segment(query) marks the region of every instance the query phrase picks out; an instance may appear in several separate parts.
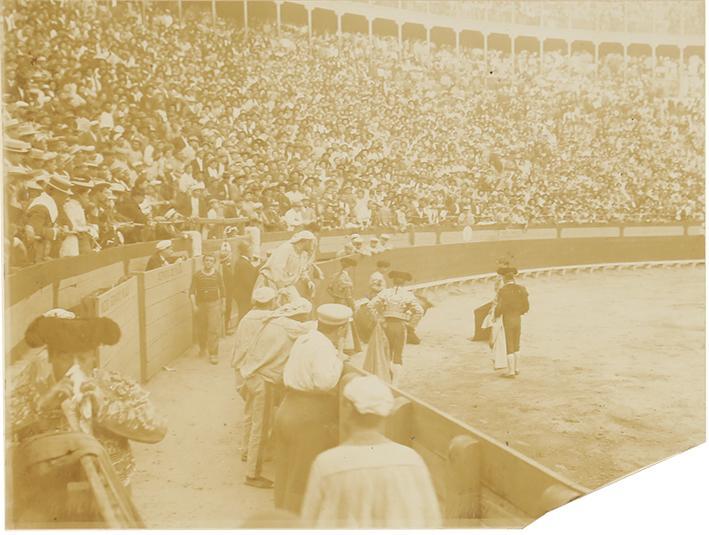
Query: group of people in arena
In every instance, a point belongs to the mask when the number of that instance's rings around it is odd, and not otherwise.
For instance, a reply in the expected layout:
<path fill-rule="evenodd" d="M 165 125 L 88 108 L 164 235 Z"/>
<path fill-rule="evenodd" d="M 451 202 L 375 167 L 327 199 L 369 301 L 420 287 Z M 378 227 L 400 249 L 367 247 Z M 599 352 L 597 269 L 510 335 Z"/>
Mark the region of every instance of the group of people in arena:
<path fill-rule="evenodd" d="M 507 54 L 462 47 L 458 54 L 450 47 L 405 41 L 401 52 L 395 39 L 377 36 L 316 34 L 310 39 L 301 29 L 282 26 L 278 34 L 272 25 L 252 26 L 247 34 L 230 22 L 198 17 L 186 9 L 182 21 L 158 2 L 143 7 L 138 3 L 44 2 L 15 0 L 3 21 L 7 45 L 4 112 L 6 169 L 5 200 L 11 228 L 6 243 L 16 266 L 58 256 L 70 256 L 134 241 L 170 238 L 186 230 L 198 230 L 205 220 L 238 217 L 265 231 L 292 230 L 301 225 L 312 229 L 385 227 L 393 230 L 421 224 L 545 223 L 629 221 L 673 221 L 703 218 L 703 99 L 694 82 L 703 80 L 703 62 L 697 55 L 680 62 L 662 57 L 656 68 L 642 57 L 603 56 L 597 69 L 588 53 Z M 221 227 L 211 226 L 206 234 L 219 235 Z"/>
<path fill-rule="evenodd" d="M 422 460 L 413 450 L 394 444 L 383 435 L 383 422 L 394 408 L 394 399 L 387 385 L 396 379 L 396 369 L 386 369 L 387 373 L 343 379 L 343 366 L 349 355 L 362 350 L 353 321 L 357 310 L 352 291 L 352 279 L 348 272 L 364 255 L 343 256 L 339 261 L 343 270 L 336 272 L 327 286 L 326 304 L 314 307 L 315 281 L 324 277 L 312 261 L 316 238 L 308 231 L 300 231 L 275 249 L 260 270 L 252 294 L 252 307 L 240 319 L 236 330 L 231 364 L 235 371 L 237 389 L 244 402 L 244 412 L 241 460 L 246 463 L 245 485 L 274 490 L 275 507 L 301 517 L 304 525 L 316 527 L 393 526 L 397 521 L 409 526 L 437 526 L 441 520 L 429 472 Z M 407 321 L 416 323 L 423 311 L 419 303 L 403 303 L 403 297 L 415 298 L 401 287 L 408 274 L 392 272 L 393 291 L 382 288 L 366 306 L 376 322 L 385 326 L 389 343 L 382 358 L 400 365 Z M 264 477 L 264 463 L 273 458 L 275 480 Z M 347 417 L 338 408 L 339 385 L 347 402 Z M 346 426 L 346 438 L 338 444 L 339 424 Z M 418 488 L 411 493 L 406 486 L 415 483 Z M 382 491 L 370 492 L 374 483 Z M 383 509 L 381 500 L 386 498 L 388 506 Z M 416 308 L 409 314 L 407 304 Z"/>
<path fill-rule="evenodd" d="M 231 362 L 244 408 L 240 460 L 246 464 L 245 484 L 260 489 L 274 489 L 274 506 L 295 524 L 310 527 L 440 527 L 441 515 L 432 480 L 424 461 L 414 450 L 392 442 L 384 434 L 385 420 L 397 406 L 388 385 L 397 380 L 408 323 L 416 325 L 424 309 L 403 286 L 412 276 L 392 270 L 388 275 L 392 286 L 380 280 L 389 263 L 378 261 L 378 271 L 369 280 L 371 300 L 357 308 L 352 296 L 352 281 L 343 275 L 368 255 L 355 253 L 338 259 L 344 269 L 333 276 L 322 305 L 314 306 L 316 283 L 326 284 L 319 268 L 314 263 L 315 235 L 303 229 L 275 248 L 263 264 L 254 266 L 248 241 L 239 242 L 234 256 L 204 252 L 189 291 L 198 320 L 199 356 L 217 363 L 224 316 L 228 327 L 231 311 L 224 315 L 224 296 L 237 301 L 238 317 Z M 94 436 L 109 455 L 105 458 L 127 490 L 135 467 L 129 441 L 153 443 L 163 439 L 167 426 L 141 387 L 120 373 L 103 371 L 95 357 L 98 346 L 117 344 L 122 334 L 118 324 L 107 318 L 87 318 L 65 309 L 53 309 L 34 320 L 26 331 L 25 340 L 30 347 L 47 347 L 48 361 L 36 358 L 12 384 L 10 417 L 13 438 L 20 443 L 48 430 L 84 431 Z M 96 521 L 101 517 L 90 502 L 73 509 L 74 499 L 63 490 L 78 468 L 67 461 L 66 470 L 28 472 L 30 479 L 45 490 L 33 498 L 22 493 L 21 523 L 44 525 L 54 517 L 64 522 Z M 355 352 L 348 346 L 356 329 L 352 323 L 359 308 L 366 308 L 378 328 L 384 329 L 387 344 L 380 358 L 395 363 L 383 373 L 344 377 L 345 362 Z M 156 270 L 178 260 L 169 241 L 162 241 L 147 264 Z M 265 461 L 273 459 L 275 478 L 271 480 L 262 475 Z M 223 269 L 242 261 L 251 268 L 242 273 Z M 228 279 L 233 283 L 230 295 L 225 288 Z M 338 392 L 342 391 L 344 406 L 339 403 Z"/>

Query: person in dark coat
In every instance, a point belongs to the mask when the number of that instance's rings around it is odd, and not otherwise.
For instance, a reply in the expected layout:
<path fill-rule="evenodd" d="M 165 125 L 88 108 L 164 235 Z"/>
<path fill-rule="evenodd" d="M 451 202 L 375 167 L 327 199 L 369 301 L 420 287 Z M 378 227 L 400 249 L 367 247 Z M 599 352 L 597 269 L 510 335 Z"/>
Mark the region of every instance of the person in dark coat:
<path fill-rule="evenodd" d="M 125 238 L 125 243 L 135 243 L 143 240 L 145 232 L 145 227 L 148 223 L 148 218 L 143 212 L 140 207 L 145 198 L 145 194 L 143 190 L 136 187 L 131 192 L 130 197 L 117 206 L 117 211 L 130 222 L 140 225 L 132 228 L 127 228 L 122 231 Z"/>
<path fill-rule="evenodd" d="M 231 249 L 222 249 L 220 252 L 220 264 L 222 279 L 224 281 L 225 293 L 225 311 L 224 318 L 225 326 L 224 326 L 226 334 L 233 334 L 234 330 L 230 327 L 234 295 L 234 273 L 231 256 Z"/>
<path fill-rule="evenodd" d="M 173 263 L 175 259 L 172 243 L 170 240 L 161 240 L 156 246 L 156 251 L 149 259 L 146 265 L 145 271 L 150 271 Z"/>
<path fill-rule="evenodd" d="M 528 312 L 529 308 L 528 292 L 525 287 L 516 283 L 512 272 L 506 272 L 503 276 L 503 285 L 497 292 L 497 305 L 495 309 L 495 318 L 502 317 L 505 336 L 508 370 L 502 377 L 513 378 L 519 373 L 517 363 L 520 349 L 521 327 L 521 316 Z"/>
<path fill-rule="evenodd" d="M 238 317 L 237 324 L 251 308 L 252 304 L 251 299 L 255 283 L 258 276 L 258 270 L 252 263 L 250 259 L 250 245 L 246 242 L 239 242 L 237 246 L 237 251 L 238 255 L 232 269 L 233 275 L 233 279 L 232 294 L 238 308 Z"/>

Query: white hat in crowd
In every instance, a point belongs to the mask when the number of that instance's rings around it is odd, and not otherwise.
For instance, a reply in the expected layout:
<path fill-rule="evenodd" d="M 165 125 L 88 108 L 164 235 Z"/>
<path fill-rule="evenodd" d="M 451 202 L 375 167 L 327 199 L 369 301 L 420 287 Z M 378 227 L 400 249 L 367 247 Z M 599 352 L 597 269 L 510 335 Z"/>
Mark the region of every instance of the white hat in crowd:
<path fill-rule="evenodd" d="M 343 391 L 344 398 L 350 400 L 359 414 L 372 414 L 384 417 L 388 416 L 394 407 L 394 398 L 389 387 L 380 379 L 373 375 L 367 375 L 352 379 L 345 387 Z"/>
<path fill-rule="evenodd" d="M 342 304 L 328 303 L 329 304 L 324 304 L 317 308 L 317 313 L 318 321 L 324 324 L 333 326 L 342 325 L 348 322 L 352 316 L 352 312 L 350 308 Z"/>
<path fill-rule="evenodd" d="M 172 244 L 171 240 L 161 240 L 163 241 L 159 241 L 156 247 L 157 251 L 163 251 L 169 249 L 172 245 Z"/>
<path fill-rule="evenodd" d="M 264 304 L 268 303 L 273 300 L 276 296 L 276 291 L 272 288 L 265 286 L 255 289 L 252 295 L 252 301 L 255 303 Z"/>

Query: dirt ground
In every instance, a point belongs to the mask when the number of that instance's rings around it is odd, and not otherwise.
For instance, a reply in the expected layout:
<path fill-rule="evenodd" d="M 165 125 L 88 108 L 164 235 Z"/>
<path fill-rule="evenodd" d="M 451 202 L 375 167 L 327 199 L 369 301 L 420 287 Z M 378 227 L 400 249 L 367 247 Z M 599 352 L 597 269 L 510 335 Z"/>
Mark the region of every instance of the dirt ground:
<path fill-rule="evenodd" d="M 417 330 L 423 344 L 407 347 L 401 388 L 509 445 L 533 459 L 589 488 L 596 488 L 705 441 L 705 272 L 704 267 L 609 271 L 560 275 L 520 281 L 529 289 L 531 310 L 523 320 L 522 353 L 519 376 L 513 380 L 497 378 L 485 343 L 466 341 L 473 331 L 472 309 L 489 300 L 492 291 L 490 283 L 480 283 L 461 294 L 449 296 L 428 312 Z"/>
<path fill-rule="evenodd" d="M 593 489 L 702 442 L 705 436 L 704 268 L 674 268 L 570 274 L 521 281 L 529 288 L 531 309 L 523 324 L 521 375 L 513 380 L 499 379 L 493 370 L 485 344 L 465 340 L 472 335 L 472 309 L 490 299 L 491 284 L 482 282 L 460 294 L 443 297 L 421 322 L 418 332 L 424 342 L 418 346 L 407 346 L 401 387 L 577 482 Z M 272 491 L 244 487 L 244 464 L 238 459 L 243 404 L 234 389 L 229 361 L 234 340 L 230 337 L 221 342 L 221 362 L 217 367 L 188 353 L 170 364 L 170 370 L 161 371 L 147 386 L 154 401 L 169 419 L 169 434 L 159 445 L 134 445 L 138 470 L 133 482 L 133 496 L 149 528 L 237 528 L 250 515 L 272 509 Z"/>
<path fill-rule="evenodd" d="M 241 420 L 243 413 L 243 402 L 235 391 L 233 371 L 230 365 L 234 337 L 227 337 L 220 343 L 220 362 L 217 366 L 209 364 L 208 360 L 197 358 L 195 349 L 172 362 L 166 370 L 161 371 L 147 385 L 155 404 L 168 419 L 169 433 L 162 442 L 154 445 L 133 444 L 138 470 L 133 480 L 133 497 L 148 528 L 175 529 L 235 529 L 249 516 L 273 509 L 272 491 L 244 486 L 245 464 L 240 461 Z M 264 475 L 272 478 L 272 465 L 267 462 Z"/>

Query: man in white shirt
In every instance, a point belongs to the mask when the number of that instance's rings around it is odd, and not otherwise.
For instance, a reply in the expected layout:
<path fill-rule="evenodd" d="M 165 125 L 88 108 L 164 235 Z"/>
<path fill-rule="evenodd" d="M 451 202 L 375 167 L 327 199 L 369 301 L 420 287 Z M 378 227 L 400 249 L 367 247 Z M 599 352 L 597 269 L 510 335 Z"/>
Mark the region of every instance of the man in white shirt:
<path fill-rule="evenodd" d="M 294 200 L 292 203 L 292 207 L 285 213 L 284 218 L 289 231 L 299 230 L 303 227 L 305 223 L 303 211 L 303 204 L 302 200 Z"/>
<path fill-rule="evenodd" d="M 276 414 L 274 428 L 275 458 L 275 507 L 299 513 L 311 464 L 317 455 L 337 444 L 338 398 L 336 388 L 342 372 L 344 357 L 341 350 L 352 314 L 350 307 L 338 304 L 324 304 L 317 309 L 318 328 L 298 338 L 294 344 L 283 372 L 283 381 L 287 389 L 286 395 Z"/>
<path fill-rule="evenodd" d="M 441 528 L 441 516 L 438 502 L 430 473 L 424 461 L 415 450 L 389 440 L 384 434 L 385 420 L 394 408 L 395 402 L 391 391 L 381 379 L 371 375 L 353 378 L 343 388 L 344 405 L 343 418 L 349 434 L 343 444 L 319 454 L 312 465 L 302 510 L 303 527 L 332 529 L 383 528 L 394 529 Z"/>

